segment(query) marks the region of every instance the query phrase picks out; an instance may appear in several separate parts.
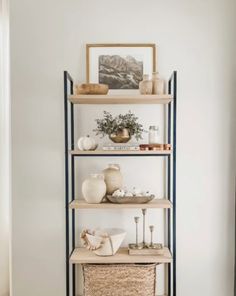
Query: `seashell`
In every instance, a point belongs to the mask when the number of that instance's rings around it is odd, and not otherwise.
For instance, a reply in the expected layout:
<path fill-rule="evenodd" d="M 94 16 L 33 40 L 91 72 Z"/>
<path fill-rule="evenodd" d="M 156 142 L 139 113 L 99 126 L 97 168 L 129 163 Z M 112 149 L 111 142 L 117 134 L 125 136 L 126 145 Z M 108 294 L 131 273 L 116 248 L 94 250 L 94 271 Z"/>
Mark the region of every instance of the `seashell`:
<path fill-rule="evenodd" d="M 112 196 L 119 197 L 123 197 L 125 194 L 124 190 L 120 189 L 119 189 L 115 191 L 114 191 L 112 195 Z"/>
<path fill-rule="evenodd" d="M 134 196 L 138 196 L 142 195 L 143 191 L 141 189 L 134 187 L 133 186 L 133 191 L 132 192 Z"/>
<path fill-rule="evenodd" d="M 133 197 L 134 196 L 132 192 L 127 191 L 125 194 L 125 197 Z"/>

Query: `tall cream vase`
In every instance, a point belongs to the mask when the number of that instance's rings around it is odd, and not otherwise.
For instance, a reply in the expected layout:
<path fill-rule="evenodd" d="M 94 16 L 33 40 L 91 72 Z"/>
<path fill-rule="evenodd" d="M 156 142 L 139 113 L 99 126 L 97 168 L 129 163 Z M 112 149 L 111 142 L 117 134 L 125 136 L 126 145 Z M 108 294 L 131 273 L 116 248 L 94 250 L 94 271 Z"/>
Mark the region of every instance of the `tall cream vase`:
<path fill-rule="evenodd" d="M 123 179 L 122 175 L 120 171 L 120 166 L 117 164 L 110 164 L 107 166 L 109 167 L 104 170 L 103 171 L 104 176 L 106 185 L 106 193 L 110 195 L 111 194 L 116 190 L 122 188 L 123 180 Z"/>
<path fill-rule="evenodd" d="M 82 193 L 85 200 L 89 203 L 100 203 L 105 195 L 106 193 L 106 185 L 104 181 L 104 175 L 102 174 L 92 174 L 86 179 L 85 179 L 82 185 Z"/>
<path fill-rule="evenodd" d="M 143 79 L 139 84 L 139 88 L 140 94 L 146 95 L 148 94 L 152 94 L 152 80 L 149 80 L 149 75 L 145 74 L 143 75 Z"/>
<path fill-rule="evenodd" d="M 159 95 L 164 94 L 164 92 L 165 84 L 163 79 L 161 79 L 158 72 L 153 72 L 152 77 L 152 93 L 155 94 Z"/>

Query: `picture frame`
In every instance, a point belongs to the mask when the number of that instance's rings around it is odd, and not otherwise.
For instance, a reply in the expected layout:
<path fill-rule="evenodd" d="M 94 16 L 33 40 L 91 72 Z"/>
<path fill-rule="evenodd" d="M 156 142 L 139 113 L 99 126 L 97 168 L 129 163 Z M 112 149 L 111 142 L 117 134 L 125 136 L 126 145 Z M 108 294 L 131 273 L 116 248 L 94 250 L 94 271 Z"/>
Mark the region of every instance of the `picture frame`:
<path fill-rule="evenodd" d="M 95 83 L 108 84 L 110 93 L 134 93 L 138 92 L 139 82 L 142 80 L 143 74 L 148 74 L 151 79 L 152 72 L 156 72 L 156 45 L 153 43 L 126 43 L 117 44 L 86 44 L 86 77 L 87 83 Z"/>

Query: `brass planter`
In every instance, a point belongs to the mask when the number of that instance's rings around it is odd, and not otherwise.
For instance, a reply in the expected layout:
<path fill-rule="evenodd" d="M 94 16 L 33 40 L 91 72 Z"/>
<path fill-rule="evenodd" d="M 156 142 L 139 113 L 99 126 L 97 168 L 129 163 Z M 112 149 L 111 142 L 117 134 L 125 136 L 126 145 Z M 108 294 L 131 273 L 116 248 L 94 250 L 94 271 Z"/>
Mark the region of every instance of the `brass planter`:
<path fill-rule="evenodd" d="M 117 131 L 117 133 L 110 134 L 109 136 L 110 140 L 114 142 L 115 143 L 128 143 L 126 142 L 130 141 L 131 137 L 130 133 L 128 129 L 124 128 L 125 129 L 121 129 Z"/>

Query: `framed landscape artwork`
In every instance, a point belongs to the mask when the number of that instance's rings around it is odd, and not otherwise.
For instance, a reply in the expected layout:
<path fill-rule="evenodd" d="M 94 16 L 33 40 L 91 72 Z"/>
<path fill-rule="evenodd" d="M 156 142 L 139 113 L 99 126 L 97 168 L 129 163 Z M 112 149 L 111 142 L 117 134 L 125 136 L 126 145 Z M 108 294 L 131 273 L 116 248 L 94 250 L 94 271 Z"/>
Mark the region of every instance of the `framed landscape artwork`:
<path fill-rule="evenodd" d="M 152 72 L 156 72 L 156 48 L 155 44 L 87 44 L 86 49 L 87 77 L 87 83 L 96 83 L 107 84 L 109 87 L 109 91 L 115 93 L 125 93 L 129 92 L 137 93 L 139 86 L 139 82 L 142 80 L 143 74 L 149 74 L 151 79 Z"/>

